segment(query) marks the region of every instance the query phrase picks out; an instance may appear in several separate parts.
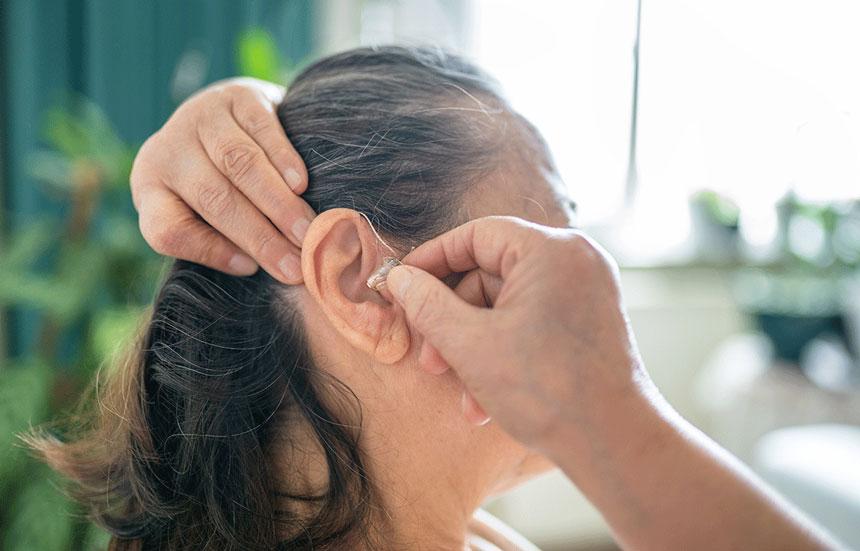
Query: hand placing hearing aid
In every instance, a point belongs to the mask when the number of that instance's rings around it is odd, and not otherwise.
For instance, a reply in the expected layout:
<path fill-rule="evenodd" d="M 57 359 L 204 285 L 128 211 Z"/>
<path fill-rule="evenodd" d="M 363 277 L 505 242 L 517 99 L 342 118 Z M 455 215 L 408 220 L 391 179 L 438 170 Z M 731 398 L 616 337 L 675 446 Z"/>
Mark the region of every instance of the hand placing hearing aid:
<path fill-rule="evenodd" d="M 401 259 L 394 256 L 385 256 L 381 266 L 369 276 L 366 282 L 367 287 L 381 294 L 386 287 L 388 276 L 392 269 L 403 264 Z M 490 418 L 467 389 L 462 390 L 461 407 L 468 420 L 474 424 L 482 426 L 490 422 Z M 448 368 L 443 359 L 435 349 L 425 342 L 422 346 L 419 363 L 430 364 L 436 366 L 426 371 L 438 374 L 445 372 Z M 393 254 L 398 254 L 380 235 L 367 215 L 360 212 L 358 213 L 365 219 L 378 241 Z M 415 249 L 414 245 L 411 250 Z M 440 368 L 443 364 L 444 368 Z"/>
<path fill-rule="evenodd" d="M 380 294 L 386 287 L 388 275 L 394 267 L 402 265 L 401 259 L 394 256 L 385 256 L 381 266 L 367 278 L 366 286 Z M 462 395 L 462 408 L 467 418 L 476 425 L 484 425 L 491 420 L 471 394 L 464 387 Z M 438 353 L 425 342 L 420 355 L 424 362 L 436 364 L 436 368 L 430 371 L 439 374 L 448 370 L 438 368 L 439 363 L 444 365 L 444 361 Z M 363 213 L 359 213 L 367 222 L 378 241 L 393 254 L 398 254 L 380 235 L 367 215 Z"/>

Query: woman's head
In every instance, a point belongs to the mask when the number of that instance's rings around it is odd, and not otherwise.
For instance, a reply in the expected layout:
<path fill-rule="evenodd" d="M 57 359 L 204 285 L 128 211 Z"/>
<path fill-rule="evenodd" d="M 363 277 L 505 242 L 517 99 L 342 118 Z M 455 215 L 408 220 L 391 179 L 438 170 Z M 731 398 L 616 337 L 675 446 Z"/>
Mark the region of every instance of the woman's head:
<path fill-rule="evenodd" d="M 399 309 L 363 284 L 388 253 L 367 221 L 400 253 L 468 219 L 488 214 L 512 214 L 553 225 L 569 224 L 546 152 L 535 130 L 508 107 L 488 78 L 466 61 L 437 51 L 393 48 L 353 50 L 310 65 L 293 83 L 277 112 L 286 132 L 308 167 L 309 185 L 304 197 L 319 214 L 308 230 L 301 256 L 305 285 L 285 287 L 263 273 L 244 278 L 225 275 L 191 263 L 175 261 L 160 290 L 137 348 L 112 374 L 87 433 L 65 443 L 45 438 L 33 441 L 51 464 L 77 482 L 77 492 L 98 520 L 119 537 L 156 547 L 296 548 L 377 544 L 391 510 L 415 499 L 418 481 L 437 480 L 437 502 L 454 495 L 467 502 L 510 483 L 523 471 L 527 453 L 491 425 L 476 428 L 461 418 L 459 386 L 454 375 L 432 376 L 415 369 L 421 336 L 413 333 Z"/>

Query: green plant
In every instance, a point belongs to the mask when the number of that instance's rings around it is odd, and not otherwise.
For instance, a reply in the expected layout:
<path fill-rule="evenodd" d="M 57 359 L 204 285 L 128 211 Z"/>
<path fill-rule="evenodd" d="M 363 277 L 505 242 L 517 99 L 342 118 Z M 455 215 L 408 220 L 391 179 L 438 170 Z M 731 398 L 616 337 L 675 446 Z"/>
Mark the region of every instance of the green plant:
<path fill-rule="evenodd" d="M 84 512 L 61 492 L 61 481 L 46 467 L 28 456 L 17 435 L 70 409 L 99 367 L 110 368 L 110 359 L 130 337 L 150 300 L 164 263 L 140 236 L 131 202 L 128 179 L 136 148 L 122 141 L 102 111 L 94 103 L 82 98 L 71 98 L 44 114 L 44 149 L 34 152 L 28 160 L 32 177 L 41 184 L 48 205 L 35 219 L 19 220 L 0 248 L 0 308 L 37 313 L 35 336 L 18 356 L 0 367 L 0 497 L 0 549 L 16 551 L 68 549 L 74 551 L 106 549 L 107 534 L 85 521 Z M 237 44 L 238 73 L 287 84 L 300 68 L 280 57 L 272 37 L 264 30 L 252 29 L 242 34 Z"/>
<path fill-rule="evenodd" d="M 35 336 L 18 357 L 0 369 L 0 495 L 0 546 L 4 549 L 103 549 L 104 536 L 84 522 L 82 512 L 57 489 L 59 481 L 43 466 L 30 458 L 17 439 L 17 435 L 69 408 L 100 365 L 106 365 L 117 344 L 127 341 L 152 293 L 162 263 L 139 235 L 130 199 L 128 177 L 136 149 L 121 141 L 101 111 L 90 102 L 79 98 L 46 113 L 44 137 L 48 147 L 33 154 L 29 160 L 32 174 L 54 205 L 38 217 L 20 224 L 9 236 L 0 254 L 0 307 L 37 313 Z"/>
<path fill-rule="evenodd" d="M 236 62 L 239 74 L 285 85 L 289 84 L 302 69 L 308 60 L 304 60 L 295 63 L 280 54 L 273 36 L 267 30 L 255 27 L 244 31 L 239 37 L 236 50 Z"/>
<path fill-rule="evenodd" d="M 739 220 L 740 211 L 736 203 L 729 197 L 712 190 L 700 190 L 691 197 L 691 203 L 700 206 L 707 217 L 714 224 L 731 228 L 737 228 Z"/>

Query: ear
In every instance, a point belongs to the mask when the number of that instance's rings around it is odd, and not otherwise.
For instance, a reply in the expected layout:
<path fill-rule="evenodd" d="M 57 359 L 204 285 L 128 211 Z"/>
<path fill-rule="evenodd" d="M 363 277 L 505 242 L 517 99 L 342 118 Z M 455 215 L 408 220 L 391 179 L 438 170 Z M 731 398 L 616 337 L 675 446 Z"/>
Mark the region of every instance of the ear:
<path fill-rule="evenodd" d="M 370 355 L 379 362 L 390 364 L 397 362 L 405 356 L 410 346 L 410 332 L 402 309 L 385 299 L 366 285 L 367 279 L 382 265 L 384 257 L 391 254 L 379 241 L 367 221 L 357 211 L 340 208 L 326 211 L 315 217 L 308 229 L 302 247 L 302 268 L 305 286 L 330 322 L 352 346 Z"/>

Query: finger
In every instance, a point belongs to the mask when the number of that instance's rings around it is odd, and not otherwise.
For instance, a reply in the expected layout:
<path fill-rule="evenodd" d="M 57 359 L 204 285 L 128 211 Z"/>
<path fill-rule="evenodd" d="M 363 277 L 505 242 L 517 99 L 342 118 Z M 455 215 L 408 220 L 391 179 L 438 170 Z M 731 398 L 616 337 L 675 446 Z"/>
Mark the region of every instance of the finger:
<path fill-rule="evenodd" d="M 140 230 L 145 239 L 155 251 L 161 254 L 198 263 L 232 275 L 245 276 L 255 273 L 258 268 L 257 263 L 234 244 L 196 216 L 180 198 L 165 188 L 152 188 L 139 195 L 138 206 L 140 213 Z"/>
<path fill-rule="evenodd" d="M 225 177 L 261 212 L 286 236 L 296 245 L 300 247 L 307 229 L 315 214 L 311 208 L 288 188 L 264 152 L 232 118 L 212 117 L 198 128 L 198 137 L 212 162 Z"/>
<path fill-rule="evenodd" d="M 470 392 L 464 389 L 461 400 L 461 405 L 464 415 L 469 422 L 475 425 L 482 426 L 487 424 L 491 419 L 490 417 L 478 403 Z"/>
<path fill-rule="evenodd" d="M 445 373 L 450 367 L 438 351 L 426 340 L 422 342 L 422 344 L 419 355 L 418 362 L 419 367 L 426 372 L 435 375 L 439 375 Z"/>
<path fill-rule="evenodd" d="M 467 273 L 460 281 L 454 289 L 455 293 L 461 298 L 472 305 L 485 308 L 492 307 L 501 289 L 503 280 L 499 276 L 491 274 L 481 269 L 476 269 Z"/>
<path fill-rule="evenodd" d="M 271 223 L 253 204 L 210 164 L 211 170 L 196 168 L 198 180 L 188 181 L 176 192 L 188 205 L 212 227 L 238 246 L 272 276 L 285 283 L 292 284 L 300 283 L 302 279 L 298 248 L 281 234 Z"/>
<path fill-rule="evenodd" d="M 480 270 L 473 270 L 465 275 L 454 289 L 455 294 L 470 304 L 480 307 L 492 307 L 500 291 L 502 282 L 501 278 Z M 447 371 L 450 367 L 436 349 L 425 340 L 422 344 L 418 360 L 419 367 L 430 374 L 441 374 Z"/>
<path fill-rule="evenodd" d="M 393 299 L 402 307 L 409 322 L 441 355 L 444 360 L 452 366 L 464 357 L 462 355 L 475 348 L 475 331 L 487 332 L 484 315 L 486 311 L 469 304 L 459 297 L 441 281 L 420 269 L 404 265 L 393 268 L 389 274 L 387 284 Z"/>
<path fill-rule="evenodd" d="M 476 219 L 466 223 L 424 243 L 405 256 L 403 262 L 417 267 L 439 278 L 443 277 L 451 273 L 462 272 L 480 268 L 486 272 L 504 277 L 510 268 L 529 251 L 529 244 L 539 230 L 537 225 L 512 217 L 494 216 Z"/>
<path fill-rule="evenodd" d="M 258 90 L 247 90 L 247 93 L 236 95 L 233 100 L 233 114 L 238 124 L 262 149 L 292 191 L 297 195 L 303 193 L 307 187 L 307 172 L 303 161 L 288 139 L 277 117 L 271 97 Z"/>

